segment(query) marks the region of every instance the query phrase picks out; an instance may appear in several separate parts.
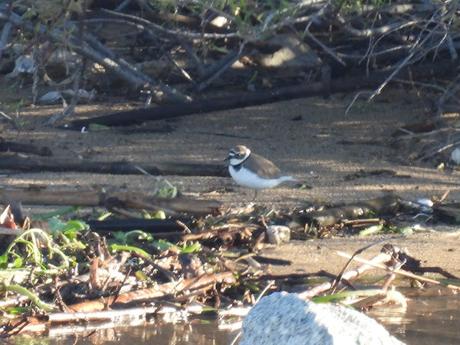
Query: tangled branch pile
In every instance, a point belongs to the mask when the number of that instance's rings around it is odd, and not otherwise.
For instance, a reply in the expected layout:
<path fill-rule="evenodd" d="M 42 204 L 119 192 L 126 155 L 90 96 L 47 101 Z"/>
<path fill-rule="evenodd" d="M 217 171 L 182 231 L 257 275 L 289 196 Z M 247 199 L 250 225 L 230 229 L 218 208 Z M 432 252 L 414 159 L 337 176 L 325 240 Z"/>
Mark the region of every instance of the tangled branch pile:
<path fill-rule="evenodd" d="M 250 91 L 270 89 L 288 84 L 320 83 L 314 92 L 347 91 L 354 88 L 375 88 L 365 96 L 372 100 L 390 81 L 409 82 L 400 78 L 410 77 L 413 84 L 428 77 L 451 76 L 458 57 L 457 50 L 460 43 L 458 29 L 458 5 L 456 1 L 400 1 L 372 0 L 365 2 L 354 0 L 221 1 L 89 0 L 46 0 L 34 1 L 8 1 L 0 5 L 0 19 L 3 26 L 0 45 L 0 70 L 14 77 L 24 74 L 32 74 L 33 101 L 47 90 L 60 90 L 59 97 L 71 97 L 75 104 L 78 98 L 91 97 L 95 93 L 84 93 L 85 88 L 116 94 L 116 89 L 125 95 L 128 88 L 133 96 L 144 90 L 149 102 L 191 101 L 207 90 L 242 85 Z M 444 93 L 438 103 L 438 109 L 455 94 L 458 88 L 457 79 L 443 83 L 425 83 L 421 85 Z M 425 61 L 430 62 L 412 73 L 401 74 L 407 67 Z M 340 91 L 338 78 L 355 77 L 352 83 L 345 83 Z"/>

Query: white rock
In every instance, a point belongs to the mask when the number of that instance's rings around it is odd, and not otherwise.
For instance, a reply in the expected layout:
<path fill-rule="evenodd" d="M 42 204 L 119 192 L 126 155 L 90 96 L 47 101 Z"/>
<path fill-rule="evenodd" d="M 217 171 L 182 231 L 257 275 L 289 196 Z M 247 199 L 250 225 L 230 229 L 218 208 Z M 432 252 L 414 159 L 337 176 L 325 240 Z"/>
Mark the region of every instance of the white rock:
<path fill-rule="evenodd" d="M 34 61 L 31 55 L 20 55 L 15 61 L 15 66 L 12 72 L 6 75 L 9 78 L 14 78 L 18 76 L 20 74 L 33 74 L 36 68 L 35 62 Z"/>
<path fill-rule="evenodd" d="M 62 99 L 62 95 L 61 92 L 57 91 L 50 91 L 40 97 L 38 101 L 42 104 L 54 104 L 58 102 Z"/>
<path fill-rule="evenodd" d="M 217 27 L 221 28 L 228 24 L 229 22 L 230 21 L 226 18 L 222 16 L 218 16 L 209 23 Z"/>
<path fill-rule="evenodd" d="M 91 101 L 95 98 L 96 94 L 96 90 L 94 89 L 93 89 L 90 91 L 89 91 L 82 89 L 78 89 L 76 93 L 77 93 L 79 99 L 82 100 Z M 72 97 L 75 95 L 75 91 L 71 89 L 65 89 L 67 90 L 63 90 L 62 93 L 67 96 Z"/>
<path fill-rule="evenodd" d="M 451 153 L 451 159 L 456 165 L 460 165 L 460 148 L 456 147 Z"/>
<path fill-rule="evenodd" d="M 36 66 L 34 61 L 31 55 L 20 55 L 15 61 L 15 68 L 14 70 L 18 73 L 25 73 L 30 74 L 34 73 Z"/>
<path fill-rule="evenodd" d="M 417 203 L 423 206 L 428 208 L 432 208 L 434 204 L 432 200 L 427 198 L 419 198 L 418 200 L 417 198 Z"/>
<path fill-rule="evenodd" d="M 266 231 L 268 238 L 268 240 L 270 243 L 278 245 L 284 242 L 289 242 L 290 240 L 290 235 L 291 231 L 289 227 L 285 226 L 277 225 L 271 225 L 267 227 Z"/>
<path fill-rule="evenodd" d="M 349 345 L 397 345 L 404 344 L 392 336 L 378 323 L 364 314 L 350 308 L 328 304 L 318 304 L 300 299 L 296 294 L 280 293 L 275 293 L 261 299 L 251 310 L 243 323 L 243 335 L 240 345 Z"/>

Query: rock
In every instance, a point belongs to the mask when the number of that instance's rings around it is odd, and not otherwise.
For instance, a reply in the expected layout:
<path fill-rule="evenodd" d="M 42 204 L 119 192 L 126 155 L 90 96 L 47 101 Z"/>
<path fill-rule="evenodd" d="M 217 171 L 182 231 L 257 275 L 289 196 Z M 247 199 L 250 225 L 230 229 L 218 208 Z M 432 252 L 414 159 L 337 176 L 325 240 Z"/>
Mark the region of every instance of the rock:
<path fill-rule="evenodd" d="M 460 148 L 456 147 L 451 153 L 451 159 L 456 165 L 460 165 Z"/>
<path fill-rule="evenodd" d="M 267 227 L 266 231 L 269 243 L 270 243 L 278 245 L 284 242 L 286 243 L 290 241 L 290 235 L 291 231 L 289 227 L 285 226 L 277 225 L 271 225 Z"/>
<path fill-rule="evenodd" d="M 81 104 L 83 100 L 88 102 L 93 100 L 96 94 L 96 90 L 87 91 L 83 89 L 78 89 L 76 93 L 73 89 L 67 89 L 62 91 L 52 91 L 48 92 L 39 98 L 39 103 L 44 104 L 55 104 L 60 101 L 64 101 L 64 95 L 67 99 L 71 99 L 77 92 L 78 98 Z"/>
<path fill-rule="evenodd" d="M 210 24 L 216 27 L 221 28 L 225 27 L 225 26 L 229 25 L 229 21 L 226 17 L 222 16 L 216 16 L 215 18 L 210 21 Z"/>
<path fill-rule="evenodd" d="M 322 60 L 311 47 L 300 39 L 297 35 L 291 34 L 278 34 L 271 38 L 262 42 L 257 42 L 254 47 L 238 60 L 233 63 L 232 68 L 235 71 L 243 69 L 249 66 L 259 66 L 270 71 L 270 76 L 273 77 L 273 72 L 279 77 L 306 77 L 305 71 L 316 69 L 322 65 Z"/>
<path fill-rule="evenodd" d="M 88 91 L 84 89 L 78 89 L 77 92 L 76 92 L 72 89 L 67 89 L 62 91 L 63 96 L 72 97 L 76 94 L 77 94 L 78 98 L 80 102 L 83 101 L 89 102 L 93 100 L 96 95 L 96 91 L 97 90 L 93 89 L 90 91 Z"/>
<path fill-rule="evenodd" d="M 6 76 L 9 78 L 14 78 L 21 74 L 33 74 L 36 68 L 36 65 L 31 55 L 20 55 L 15 61 L 15 66 L 13 71 Z"/>
<path fill-rule="evenodd" d="M 62 100 L 62 95 L 60 91 L 50 91 L 43 95 L 38 99 L 38 102 L 41 104 L 55 104 Z"/>
<path fill-rule="evenodd" d="M 300 299 L 296 294 L 280 293 L 275 293 L 261 299 L 251 310 L 243 322 L 243 336 L 240 345 L 329 345 L 333 344 L 338 345 L 366 344 L 373 345 L 395 345 L 404 344 L 389 334 L 387 330 L 373 319 L 353 309 L 329 304 L 318 304 Z"/>
<path fill-rule="evenodd" d="M 315 52 L 305 43 L 295 35 L 289 34 L 280 34 L 268 41 L 268 45 L 274 45 L 280 47 L 276 51 L 270 54 L 266 54 L 260 53 L 254 56 L 254 58 L 260 66 L 267 68 L 280 68 L 278 67 L 297 69 L 316 68 L 321 62 L 321 60 Z"/>

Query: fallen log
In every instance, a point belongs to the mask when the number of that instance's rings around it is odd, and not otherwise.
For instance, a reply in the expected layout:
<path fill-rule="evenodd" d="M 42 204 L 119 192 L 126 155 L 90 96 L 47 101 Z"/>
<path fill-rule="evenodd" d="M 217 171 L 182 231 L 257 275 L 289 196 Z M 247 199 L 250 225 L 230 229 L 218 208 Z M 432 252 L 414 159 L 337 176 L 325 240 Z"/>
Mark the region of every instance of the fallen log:
<path fill-rule="evenodd" d="M 447 223 L 454 224 L 459 224 L 460 222 L 460 203 L 445 203 L 447 204 L 434 205 L 433 209 L 433 213 L 434 215 L 437 219 Z"/>
<path fill-rule="evenodd" d="M 19 152 L 29 154 L 33 154 L 41 156 L 52 156 L 52 152 L 50 148 L 45 146 L 38 146 L 34 144 L 20 143 L 11 141 L 7 141 L 0 137 L 0 152 Z"/>
<path fill-rule="evenodd" d="M 180 233 L 184 230 L 184 226 L 179 224 L 177 221 L 170 219 L 139 219 L 109 219 L 100 221 L 98 220 L 88 220 L 87 223 L 92 231 L 99 232 L 124 231 L 141 230 L 148 233 L 160 233 L 165 232 L 169 234 Z"/>
<path fill-rule="evenodd" d="M 133 308 L 118 310 L 108 310 L 89 313 L 81 313 L 77 312 L 71 313 L 67 313 L 63 312 L 59 313 L 52 313 L 47 316 L 49 323 L 50 323 L 56 326 L 68 324 L 81 323 L 81 322 L 88 323 L 93 322 L 97 323 L 110 322 L 114 322 L 119 324 L 126 323 L 133 327 L 132 321 L 135 321 L 134 325 L 140 325 L 152 318 L 157 314 L 159 308 L 155 306 L 156 307 Z"/>
<path fill-rule="evenodd" d="M 362 89 L 378 87 L 393 71 L 377 71 L 372 73 L 366 78 L 361 70 L 358 76 L 334 79 L 330 82 L 316 82 L 284 87 L 275 89 L 252 92 L 235 93 L 230 97 L 196 100 L 184 103 L 167 104 L 151 108 L 138 109 L 110 114 L 93 118 L 81 119 L 70 122 L 65 128 L 78 130 L 92 123 L 108 126 L 124 126 L 147 121 L 167 119 L 188 115 L 231 109 L 264 104 L 285 100 L 342 92 L 350 92 Z M 403 69 L 397 76 L 401 79 L 421 79 L 434 76 L 443 76 L 450 73 L 457 67 L 457 63 L 450 61 L 440 61 L 436 64 L 422 64 Z"/>
<path fill-rule="evenodd" d="M 138 167 L 153 175 L 167 175 L 190 176 L 216 176 L 223 177 L 228 175 L 227 170 L 223 165 L 207 163 L 179 162 L 138 163 L 121 161 L 107 162 L 86 160 L 37 157 L 23 157 L 16 155 L 11 156 L 5 156 L 0 159 L 0 169 L 9 170 L 16 170 L 30 172 L 37 172 L 50 171 L 59 172 L 68 171 L 107 174 L 143 174 Z"/>
<path fill-rule="evenodd" d="M 314 211 L 307 214 L 306 216 L 310 222 L 317 226 L 330 226 L 340 222 L 346 219 L 351 219 L 364 218 L 370 215 L 394 213 L 399 209 L 400 201 L 399 197 L 391 194 L 382 197 L 358 202 L 342 206 L 338 206 L 319 211 Z"/>
<path fill-rule="evenodd" d="M 93 207 L 95 206 L 112 207 L 120 207 L 137 209 L 156 210 L 161 209 L 173 213 L 206 214 L 215 213 L 222 204 L 215 200 L 200 200 L 182 197 L 171 199 L 154 197 L 140 192 L 104 192 L 99 190 L 89 189 L 51 188 L 36 186 L 31 186 L 28 188 L 0 188 L 0 203 L 6 204 L 12 201 L 19 201 L 26 205 L 67 205 Z"/>

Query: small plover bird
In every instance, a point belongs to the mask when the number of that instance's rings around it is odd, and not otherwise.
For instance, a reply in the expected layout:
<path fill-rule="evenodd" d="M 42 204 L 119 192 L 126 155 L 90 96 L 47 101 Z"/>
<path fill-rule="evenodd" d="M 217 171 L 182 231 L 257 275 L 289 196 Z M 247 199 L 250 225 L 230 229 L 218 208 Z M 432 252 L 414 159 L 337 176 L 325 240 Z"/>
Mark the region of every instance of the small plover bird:
<path fill-rule="evenodd" d="M 250 149 L 242 145 L 238 145 L 230 150 L 227 159 L 229 164 L 228 167 L 230 175 L 236 183 L 242 186 L 251 188 L 255 190 L 255 199 L 258 189 L 274 188 L 284 182 L 297 180 L 291 176 L 282 175 L 281 171 L 275 164 L 261 156 L 252 153 Z"/>

